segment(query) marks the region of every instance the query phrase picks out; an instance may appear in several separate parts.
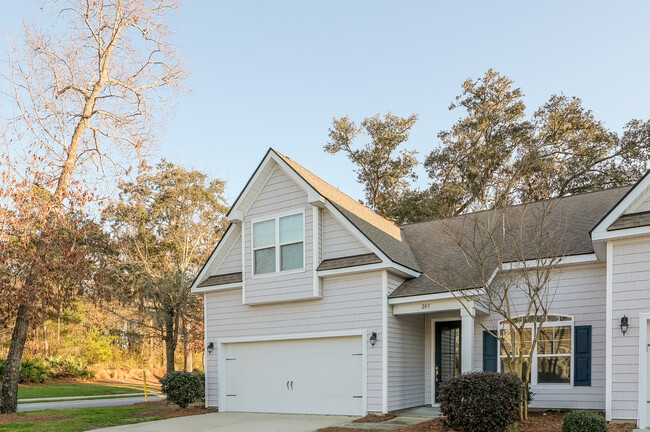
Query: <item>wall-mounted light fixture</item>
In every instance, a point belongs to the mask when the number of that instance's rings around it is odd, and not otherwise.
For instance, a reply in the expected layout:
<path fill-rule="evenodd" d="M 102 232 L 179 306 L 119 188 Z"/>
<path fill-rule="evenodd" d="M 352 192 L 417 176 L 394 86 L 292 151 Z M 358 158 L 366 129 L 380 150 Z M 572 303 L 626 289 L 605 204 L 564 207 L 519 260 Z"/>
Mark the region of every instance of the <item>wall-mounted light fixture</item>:
<path fill-rule="evenodd" d="M 625 335 L 629 328 L 629 318 L 624 315 L 620 320 L 620 328 L 623 334 L 624 335 Z"/>
<path fill-rule="evenodd" d="M 210 355 L 213 352 L 214 348 L 214 344 L 213 342 L 209 342 L 209 344 L 207 346 L 207 350 Z"/>
<path fill-rule="evenodd" d="M 371 345 L 374 346 L 377 340 L 377 333 L 373 331 L 369 339 Z"/>

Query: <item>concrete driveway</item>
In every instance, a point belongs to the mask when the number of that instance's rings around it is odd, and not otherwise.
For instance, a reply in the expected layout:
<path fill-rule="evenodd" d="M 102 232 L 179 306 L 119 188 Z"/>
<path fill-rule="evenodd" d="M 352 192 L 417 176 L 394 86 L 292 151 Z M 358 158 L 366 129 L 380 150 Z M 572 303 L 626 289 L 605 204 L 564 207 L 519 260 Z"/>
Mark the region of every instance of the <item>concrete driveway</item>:
<path fill-rule="evenodd" d="M 324 427 L 335 426 L 349 422 L 358 417 L 307 415 L 262 414 L 252 413 L 234 413 L 226 412 L 184 417 L 170 419 L 102 429 L 96 429 L 95 432 L 174 432 L 181 431 L 204 432 L 212 431 L 221 432 L 311 432 Z"/>

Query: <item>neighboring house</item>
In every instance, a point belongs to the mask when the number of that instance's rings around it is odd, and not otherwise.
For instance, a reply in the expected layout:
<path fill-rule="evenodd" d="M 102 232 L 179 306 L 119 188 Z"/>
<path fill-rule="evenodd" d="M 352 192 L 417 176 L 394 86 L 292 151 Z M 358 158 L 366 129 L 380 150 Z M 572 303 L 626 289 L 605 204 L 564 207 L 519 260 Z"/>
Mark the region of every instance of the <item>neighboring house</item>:
<path fill-rule="evenodd" d="M 438 382 L 457 373 L 479 370 L 500 370 L 498 343 L 476 321 L 487 323 L 495 319 L 469 301 L 464 308 L 454 296 L 423 275 L 436 273 L 438 263 L 459 259 L 445 244 L 445 233 L 439 220 L 397 227 L 273 149 L 269 150 L 228 214 L 231 224 L 193 284 L 192 291 L 205 295 L 206 405 L 219 407 L 221 411 L 362 415 L 369 411 L 384 412 L 435 403 Z M 648 411 L 650 311 L 650 176 L 646 176 L 635 185 L 557 199 L 557 208 L 567 221 L 567 250 L 559 265 L 557 288 L 547 325 L 552 327 L 556 346 L 563 347 L 550 355 L 534 354 L 532 374 L 535 408 L 578 408 L 606 410 L 607 419 L 634 419 L 644 428 L 650 420 Z M 629 318 L 629 329 L 623 335 L 619 320 Z"/>

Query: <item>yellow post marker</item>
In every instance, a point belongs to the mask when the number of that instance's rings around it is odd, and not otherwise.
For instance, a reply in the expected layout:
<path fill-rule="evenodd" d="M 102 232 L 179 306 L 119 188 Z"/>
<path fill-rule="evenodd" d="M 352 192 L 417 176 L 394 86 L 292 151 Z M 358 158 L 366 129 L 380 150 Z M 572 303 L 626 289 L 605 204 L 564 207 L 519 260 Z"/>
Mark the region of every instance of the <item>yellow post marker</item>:
<path fill-rule="evenodd" d="M 147 390 L 146 377 L 146 371 L 143 370 L 144 389 L 145 398 L 145 402 L 149 401 L 148 400 Z"/>

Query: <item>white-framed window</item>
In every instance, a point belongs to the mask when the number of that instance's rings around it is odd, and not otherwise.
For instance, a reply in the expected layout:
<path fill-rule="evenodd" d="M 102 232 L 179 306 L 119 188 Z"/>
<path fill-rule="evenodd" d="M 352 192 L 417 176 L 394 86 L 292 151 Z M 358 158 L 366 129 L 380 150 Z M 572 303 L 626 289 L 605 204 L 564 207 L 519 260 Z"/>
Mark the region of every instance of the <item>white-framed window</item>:
<path fill-rule="evenodd" d="M 508 323 L 502 323 L 500 331 L 504 340 L 500 345 L 500 371 L 508 372 L 506 361 L 508 352 L 516 354 L 523 342 L 525 351 L 530 351 L 534 330 L 540 329 L 536 348 L 532 354 L 532 359 L 528 358 L 524 365 L 531 368 L 531 385 L 572 385 L 573 381 L 573 319 L 567 316 L 555 315 L 548 315 L 543 323 L 536 317 L 530 317 L 525 324 L 523 340 L 513 331 Z M 520 324 L 524 319 L 518 318 L 514 320 Z"/>
<path fill-rule="evenodd" d="M 253 274 L 257 275 L 304 269 L 304 212 L 300 212 L 263 220 L 252 223 L 253 265 Z"/>

